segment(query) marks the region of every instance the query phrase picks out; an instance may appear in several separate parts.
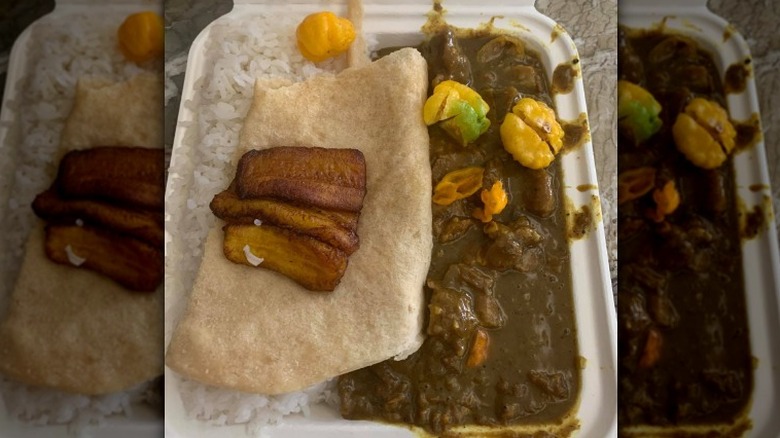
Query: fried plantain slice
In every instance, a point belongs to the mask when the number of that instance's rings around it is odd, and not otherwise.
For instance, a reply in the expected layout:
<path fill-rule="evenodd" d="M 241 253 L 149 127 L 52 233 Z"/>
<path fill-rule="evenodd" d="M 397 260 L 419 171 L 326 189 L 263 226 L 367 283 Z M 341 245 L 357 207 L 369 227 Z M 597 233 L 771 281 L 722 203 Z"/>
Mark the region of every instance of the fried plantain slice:
<path fill-rule="evenodd" d="M 235 263 L 266 268 L 281 273 L 311 291 L 333 291 L 343 276 L 348 263 L 348 256 L 341 250 L 308 236 L 302 235 L 289 230 L 273 226 L 237 225 L 231 224 L 224 227 L 224 237 L 223 250 L 227 259 Z"/>
<path fill-rule="evenodd" d="M 153 292 L 162 281 L 164 260 L 161 251 L 139 240 L 99 229 L 83 226 L 46 225 L 45 253 L 54 262 L 88 269 L 107 276 L 126 288 L 134 291 Z"/>
<path fill-rule="evenodd" d="M 98 147 L 90 149 L 71 151 L 64 156 L 60 163 L 57 178 L 55 184 L 61 194 L 67 198 L 96 198 L 124 205 L 138 206 L 143 208 L 162 209 L 164 204 L 164 151 L 160 149 L 153 149 L 134 147 Z"/>
<path fill-rule="evenodd" d="M 271 197 L 326 209 L 343 210 L 357 212 L 361 210 L 366 190 L 366 165 L 362 152 L 354 149 L 330 149 L 315 147 L 276 147 L 263 150 L 251 150 L 243 155 L 239 161 L 236 176 L 236 184 L 237 192 L 242 199 L 265 197 Z"/>
<path fill-rule="evenodd" d="M 51 188 L 36 197 L 32 205 L 36 215 L 49 222 L 59 224 L 73 224 L 78 220 L 82 220 L 85 224 L 99 226 L 115 232 L 137 238 L 157 248 L 161 248 L 164 242 L 163 215 L 162 209 L 157 213 L 147 210 L 133 210 L 97 201 L 82 199 L 67 200 L 60 197 L 55 188 Z"/>
<path fill-rule="evenodd" d="M 228 189 L 216 195 L 210 203 L 210 207 L 216 216 L 231 223 L 246 224 L 253 224 L 256 219 L 261 220 L 263 224 L 273 225 L 292 230 L 301 234 L 308 235 L 333 246 L 343 251 L 348 255 L 354 253 L 359 247 L 359 241 L 356 231 L 358 213 L 348 212 L 337 215 L 325 210 L 316 208 L 300 207 L 286 202 L 273 199 L 248 199 L 242 200 L 238 196 L 232 183 Z M 345 216 L 353 216 L 354 220 L 345 221 Z"/>

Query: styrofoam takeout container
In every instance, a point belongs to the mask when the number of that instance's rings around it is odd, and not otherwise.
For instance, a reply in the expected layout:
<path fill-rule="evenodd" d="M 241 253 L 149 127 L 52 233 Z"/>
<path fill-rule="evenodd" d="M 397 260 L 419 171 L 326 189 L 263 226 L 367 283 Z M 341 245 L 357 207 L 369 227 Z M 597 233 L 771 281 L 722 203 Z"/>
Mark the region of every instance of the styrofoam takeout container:
<path fill-rule="evenodd" d="M 36 21 L 26 28 L 15 41 L 10 56 L 0 116 L 0 194 L 0 211 L 7 206 L 13 189 L 13 181 L 16 158 L 20 153 L 21 129 L 19 125 L 18 102 L 21 97 L 19 85 L 23 78 L 29 75 L 30 61 L 27 52 L 28 44 L 35 39 L 35 27 Z M 108 417 L 103 425 L 95 427 L 89 426 L 84 432 L 95 438 L 129 438 L 161 436 L 163 432 L 162 417 L 147 405 L 133 403 L 131 416 L 120 415 Z M 92 16 L 98 21 L 105 12 L 129 14 L 140 11 L 159 8 L 161 2 L 157 0 L 58 0 L 55 9 L 45 16 L 46 20 L 75 14 Z M 0 438 L 48 438 L 73 436 L 66 426 L 33 426 L 10 417 L 2 398 L 0 396 Z M 0 279 L 8 284 L 7 295 L 0 296 L 0 317 L 4 315 L 6 303 L 13 291 L 13 279 Z"/>
<path fill-rule="evenodd" d="M 579 342 L 579 354 L 585 358 L 586 365 L 582 372 L 581 400 L 576 416 L 581 422 L 579 437 L 616 437 L 616 339 L 615 320 L 603 226 L 598 213 L 597 227 L 584 238 L 574 242 L 571 247 L 575 308 Z M 540 53 L 550 79 L 555 67 L 578 56 L 572 39 L 552 20 L 534 9 L 534 0 L 498 0 L 482 2 L 448 0 L 443 3 L 447 23 L 464 28 L 475 28 L 495 17 L 494 27 L 515 32 Z M 204 55 L 213 24 L 221 20 L 238 18 L 256 14 L 302 14 L 327 9 L 346 16 L 346 5 L 312 1 L 281 2 L 270 0 L 236 0 L 233 10 L 204 29 L 191 45 L 174 142 L 171 169 L 191 160 L 199 146 L 188 133 L 197 117 L 196 97 L 198 80 L 205 75 L 208 67 Z M 420 31 L 433 5 L 429 0 L 365 0 L 363 30 L 367 40 L 376 39 L 378 47 L 416 45 L 425 37 Z M 348 421 L 340 418 L 337 412 L 324 406 L 313 406 L 311 416 L 288 416 L 282 425 L 268 428 L 265 436 L 278 437 L 413 436 L 408 429 L 364 421 Z M 244 425 L 211 427 L 204 422 L 188 417 L 182 404 L 177 377 L 166 367 L 166 433 L 169 438 L 244 436 Z M 594 205 L 599 197 L 592 147 L 589 140 L 585 145 L 563 156 L 565 194 L 577 206 Z M 573 92 L 555 97 L 559 119 L 574 120 L 586 110 L 582 77 L 577 76 Z M 184 306 L 177 300 L 186 300 L 188 295 L 172 296 L 166 288 L 166 346 L 178 316 L 174 308 Z M 169 181 L 167 202 L 186 202 L 186 196 L 176 196 Z M 193 175 L 178 175 L 192 184 Z M 579 185 L 593 188 L 582 192 L 576 190 Z M 171 245 L 177 244 L 175 238 L 166 249 L 170 253 Z M 177 232 L 167 226 L 167 232 Z"/>
<path fill-rule="evenodd" d="M 757 204 L 765 209 L 765 226 L 754 239 L 743 240 L 742 250 L 752 355 L 758 360 L 754 370 L 754 386 L 749 416 L 753 424 L 750 437 L 780 437 L 780 372 L 780 306 L 778 302 L 780 295 L 780 261 L 777 244 L 777 232 L 774 226 L 771 198 L 771 189 L 768 173 L 763 139 L 754 146 L 739 152 L 734 157 L 737 194 L 749 211 Z M 619 24 L 638 29 L 657 28 L 662 21 L 666 30 L 691 37 L 712 55 L 722 79 L 728 66 L 750 58 L 749 47 L 741 35 L 724 20 L 707 9 L 706 0 L 689 0 L 681 6 L 682 2 L 671 0 L 627 0 L 620 3 Z M 743 121 L 760 114 L 754 79 L 751 73 L 744 92 L 727 94 L 728 109 L 732 120 Z"/>

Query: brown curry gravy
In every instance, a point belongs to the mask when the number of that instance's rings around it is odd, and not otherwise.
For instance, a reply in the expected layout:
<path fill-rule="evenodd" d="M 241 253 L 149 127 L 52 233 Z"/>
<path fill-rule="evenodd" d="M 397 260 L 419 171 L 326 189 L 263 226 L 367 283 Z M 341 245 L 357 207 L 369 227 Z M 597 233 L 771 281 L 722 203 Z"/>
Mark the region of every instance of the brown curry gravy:
<path fill-rule="evenodd" d="M 432 204 L 434 246 L 425 294 L 432 307 L 447 309 L 445 319 L 426 313 L 427 338 L 420 349 L 404 361 L 389 360 L 341 377 L 339 383 L 342 416 L 351 419 L 367 419 L 414 425 L 430 433 L 447 435 L 452 428 L 466 424 L 496 427 L 519 425 L 560 424 L 572 414 L 578 402 L 581 383 L 581 359 L 578 352 L 561 164 L 558 158 L 547 169 L 533 170 L 522 167 L 503 149 L 499 133 L 500 122 L 522 96 L 532 97 L 554 107 L 549 80 L 539 56 L 517 40 L 482 32 L 461 37 L 448 28 L 418 47 L 429 63 L 430 93 L 440 80 L 453 79 L 475 88 L 490 106 L 491 128 L 470 146 L 463 148 L 437 126 L 429 127 L 433 186 L 449 171 L 469 166 L 485 167 L 484 189 L 501 179 L 511 198 L 507 207 L 496 219 L 492 229 L 471 217 L 472 210 L 480 205 L 479 193 L 445 207 Z M 477 328 L 486 330 L 491 339 L 486 362 L 472 369 L 465 364 Z M 570 148 L 583 141 L 588 135 L 585 123 L 573 123 L 565 140 Z M 567 437 L 577 426 L 567 426 L 556 432 Z"/>
<path fill-rule="evenodd" d="M 744 62 L 730 65 L 726 71 L 724 83 L 724 91 L 727 93 L 739 93 L 745 91 L 747 80 L 751 73 L 750 64 L 750 58 L 746 58 Z"/>
<path fill-rule="evenodd" d="M 571 92 L 574 87 L 574 81 L 577 76 L 579 76 L 579 70 L 578 68 L 579 60 L 576 58 L 570 62 L 563 63 L 559 65 L 554 69 L 552 81 L 552 94 L 565 94 Z"/>
<path fill-rule="evenodd" d="M 652 196 L 647 196 L 622 204 L 619 209 L 618 249 L 620 256 L 618 279 L 619 359 L 618 420 L 621 427 L 644 425 L 665 426 L 722 424 L 736 422 L 748 407 L 753 385 L 752 365 L 742 267 L 741 241 L 732 157 L 715 170 L 700 169 L 691 164 L 676 149 L 670 130 L 678 114 L 693 97 L 703 97 L 717 102 L 726 109 L 724 89 L 712 56 L 689 39 L 656 31 L 633 31 L 621 26 L 619 30 L 619 78 L 639 84 L 651 92 L 663 107 L 661 131 L 637 147 L 619 132 L 618 167 L 620 173 L 642 166 L 656 167 L 656 188 L 673 178 L 681 195 L 680 207 L 660 224 L 646 218 L 644 211 L 652 206 Z M 652 364 L 642 364 L 642 357 L 654 343 L 661 356 Z"/>

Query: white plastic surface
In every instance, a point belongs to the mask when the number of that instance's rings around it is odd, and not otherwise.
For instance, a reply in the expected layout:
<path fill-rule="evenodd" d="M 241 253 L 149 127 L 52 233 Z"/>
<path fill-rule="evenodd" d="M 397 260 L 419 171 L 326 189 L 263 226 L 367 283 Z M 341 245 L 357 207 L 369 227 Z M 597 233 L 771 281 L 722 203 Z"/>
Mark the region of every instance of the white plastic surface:
<path fill-rule="evenodd" d="M 581 401 L 576 415 L 582 425 L 578 437 L 609 437 L 617 435 L 616 396 L 616 329 L 603 226 L 599 220 L 596 229 L 580 240 L 574 242 L 571 248 L 575 306 L 579 343 L 579 354 L 587 360 L 582 373 Z M 578 56 L 572 40 L 565 32 L 551 39 L 556 23 L 532 8 L 533 1 L 497 1 L 493 2 L 447 1 L 444 5 L 446 22 L 459 27 L 474 28 L 496 15 L 495 27 L 513 31 L 541 53 L 549 78 L 557 65 Z M 375 35 L 379 47 L 419 43 L 424 38 L 420 31 L 431 8 L 430 1 L 375 1 L 365 0 L 363 33 Z M 324 406 L 316 406 L 308 418 L 297 416 L 288 417 L 283 425 L 269 428 L 266 437 L 330 437 L 363 436 L 392 437 L 413 436 L 408 430 L 376 423 L 348 421 L 339 418 L 338 413 Z M 172 163 L 187 159 L 198 146 L 184 141 L 186 131 L 196 118 L 197 108 L 189 107 L 183 103 L 194 100 L 196 82 L 206 72 L 205 47 L 210 37 L 211 24 L 195 40 L 190 49 L 173 149 Z M 172 371 L 166 368 L 166 435 L 171 438 L 245 436 L 245 426 L 211 427 L 186 415 Z M 563 156 L 565 194 L 578 207 L 591 204 L 598 191 L 591 143 L 587 142 L 584 146 Z M 297 2 L 283 5 L 269 0 L 237 0 L 234 8 L 226 17 L 236 18 L 257 13 L 313 12 L 322 8 L 322 4 Z M 577 77 L 573 92 L 555 97 L 560 119 L 573 120 L 586 111 L 582 78 Z M 329 3 L 327 8 L 345 12 L 345 6 Z M 166 320 L 166 335 L 178 321 Z M 594 189 L 581 192 L 575 188 L 586 184 Z M 166 301 L 166 310 L 174 304 Z"/>
<path fill-rule="evenodd" d="M 19 98 L 18 84 L 28 73 L 27 45 L 34 37 L 34 22 L 20 34 L 13 46 L 10 56 L 0 116 L 0 166 L 0 206 L 7 205 L 14 174 L 13 169 L 14 157 L 19 154 L 18 149 L 20 132 L 18 115 L 10 103 Z M 120 415 L 107 418 L 105 424 L 87 428 L 85 432 L 92 438 L 123 438 L 156 437 L 161 436 L 163 431 L 162 418 L 147 405 L 132 405 L 132 417 Z M 119 1 L 85 0 L 61 0 L 54 10 L 45 17 L 63 16 L 75 13 L 92 15 L 99 21 L 102 12 L 108 10 L 127 14 L 153 8 L 161 3 L 157 0 L 123 0 Z M 0 398 L 0 438 L 43 438 L 72 437 L 66 426 L 33 426 L 11 418 L 7 411 L 11 406 L 6 406 Z M 10 297 L 0 296 L 0 318 L 4 314 L 6 301 Z"/>
<path fill-rule="evenodd" d="M 780 295 L 780 261 L 777 244 L 777 233 L 772 221 L 771 201 L 767 203 L 764 199 L 772 199 L 763 140 L 753 147 L 736 154 L 734 160 L 737 184 L 737 195 L 749 209 L 758 204 L 770 209 L 767 215 L 769 226 L 762 229 L 756 238 L 743 241 L 743 265 L 747 298 L 751 348 L 753 356 L 758 359 L 754 374 L 754 386 L 750 415 L 753 425 L 750 437 L 780 437 L 780 335 L 780 306 L 778 302 Z M 713 53 L 715 63 L 722 78 L 728 66 L 750 57 L 750 51 L 742 36 L 732 29 L 730 37 L 724 41 L 728 23 L 708 10 L 702 1 L 694 2 L 683 7 L 671 7 L 655 0 L 651 1 L 630 0 L 620 4 L 620 23 L 631 28 L 653 28 L 666 18 L 665 29 L 694 38 L 702 47 Z M 727 95 L 728 107 L 731 118 L 735 120 L 748 120 L 752 114 L 760 114 L 754 79 L 750 74 L 745 91 Z M 765 187 L 757 191 L 750 190 L 751 185 Z"/>

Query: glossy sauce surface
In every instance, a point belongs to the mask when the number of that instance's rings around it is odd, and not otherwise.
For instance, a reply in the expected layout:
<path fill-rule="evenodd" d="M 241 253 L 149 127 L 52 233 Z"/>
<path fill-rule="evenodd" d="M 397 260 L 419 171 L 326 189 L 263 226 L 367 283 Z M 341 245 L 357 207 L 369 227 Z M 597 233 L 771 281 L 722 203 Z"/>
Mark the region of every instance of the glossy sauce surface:
<path fill-rule="evenodd" d="M 438 435 L 453 427 L 466 424 L 497 426 L 525 423 L 560 422 L 577 404 L 581 382 L 561 168 L 558 158 L 545 170 L 531 170 L 520 166 L 503 148 L 498 130 L 505 115 L 521 97 L 531 97 L 553 106 L 549 80 L 539 57 L 518 40 L 504 36 L 473 35 L 461 38 L 449 29 L 418 47 L 429 63 L 430 92 L 441 80 L 454 79 L 477 90 L 489 105 L 490 130 L 464 148 L 436 125 L 429 127 L 433 186 L 448 172 L 470 166 L 484 166 L 483 188 L 489 188 L 500 179 L 509 194 L 509 206 L 488 225 L 472 217 L 473 210 L 481 205 L 479 193 L 446 206 L 432 204 L 434 245 L 426 292 L 430 312 L 426 317 L 427 337 L 421 349 L 402 362 L 390 360 L 340 377 L 339 386 L 342 416 L 352 419 L 368 419 L 416 425 Z M 487 358 L 480 366 L 469 366 L 468 360 L 479 332 L 486 333 L 489 339 Z M 569 147 L 583 139 L 584 129 L 569 128 Z"/>
<path fill-rule="evenodd" d="M 726 107 L 724 89 L 712 56 L 690 39 L 656 32 L 639 32 L 620 27 L 619 33 L 619 78 L 639 84 L 650 92 L 661 105 L 662 129 L 645 142 L 635 146 L 624 134 L 619 133 L 618 164 L 619 173 L 647 166 L 655 169 L 655 189 L 673 180 L 681 196 L 680 206 L 660 223 L 648 218 L 647 211 L 655 206 L 652 195 L 647 195 L 620 205 L 618 238 L 620 259 L 618 278 L 619 355 L 619 425 L 626 426 L 642 424 L 665 425 L 731 422 L 741 414 L 748 404 L 753 386 L 752 366 L 743 278 L 740 233 L 732 157 L 717 169 L 708 170 L 695 167 L 676 148 L 671 131 L 677 116 L 694 97 L 702 97 Z"/>

